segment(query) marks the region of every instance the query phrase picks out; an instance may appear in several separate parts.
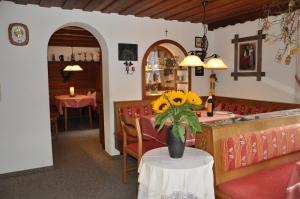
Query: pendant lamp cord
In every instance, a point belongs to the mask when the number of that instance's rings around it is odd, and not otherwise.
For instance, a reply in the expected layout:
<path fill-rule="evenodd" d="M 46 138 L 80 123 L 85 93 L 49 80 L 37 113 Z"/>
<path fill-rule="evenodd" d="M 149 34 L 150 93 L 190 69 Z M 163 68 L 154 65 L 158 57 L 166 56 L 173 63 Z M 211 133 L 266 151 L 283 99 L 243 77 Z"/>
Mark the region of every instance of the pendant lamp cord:
<path fill-rule="evenodd" d="M 207 31 L 207 27 L 205 21 L 206 23 L 206 8 L 208 4 L 208 2 L 209 1 L 205 0 L 202 2 L 203 10 L 203 23 L 204 35 L 206 35 Z"/>

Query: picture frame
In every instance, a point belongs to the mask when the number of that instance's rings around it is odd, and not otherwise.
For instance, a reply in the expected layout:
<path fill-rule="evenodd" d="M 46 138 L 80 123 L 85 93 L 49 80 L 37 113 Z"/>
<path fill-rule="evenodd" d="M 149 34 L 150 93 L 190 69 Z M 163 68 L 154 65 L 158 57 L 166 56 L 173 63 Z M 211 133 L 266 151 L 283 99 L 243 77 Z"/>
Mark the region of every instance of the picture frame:
<path fill-rule="evenodd" d="M 202 66 L 198 66 L 200 67 L 195 67 L 195 76 L 204 76 L 204 67 Z"/>
<path fill-rule="evenodd" d="M 19 23 L 11 23 L 8 28 L 8 34 L 10 43 L 17 46 L 24 46 L 28 44 L 29 40 L 29 32 L 28 28 L 25 24 Z"/>
<path fill-rule="evenodd" d="M 238 71 L 255 71 L 257 67 L 257 41 L 246 41 L 248 42 L 243 42 L 239 43 L 238 50 Z"/>
<path fill-rule="evenodd" d="M 232 43 L 234 44 L 234 72 L 231 73 L 231 76 L 233 76 L 235 81 L 237 81 L 239 76 L 242 77 L 252 76 L 256 76 L 256 81 L 261 81 L 261 77 L 265 76 L 265 72 L 262 72 L 262 66 L 261 68 L 262 58 L 262 40 L 265 39 L 265 34 L 262 34 L 262 30 L 259 30 L 257 35 L 247 37 L 239 38 L 239 34 L 235 34 L 234 39 L 232 39 Z"/>
<path fill-rule="evenodd" d="M 203 46 L 202 41 L 202 37 L 195 37 L 195 48 L 202 48 Z"/>
<path fill-rule="evenodd" d="M 138 46 L 139 45 L 135 44 L 119 43 L 118 46 L 118 60 L 121 61 L 138 61 Z"/>

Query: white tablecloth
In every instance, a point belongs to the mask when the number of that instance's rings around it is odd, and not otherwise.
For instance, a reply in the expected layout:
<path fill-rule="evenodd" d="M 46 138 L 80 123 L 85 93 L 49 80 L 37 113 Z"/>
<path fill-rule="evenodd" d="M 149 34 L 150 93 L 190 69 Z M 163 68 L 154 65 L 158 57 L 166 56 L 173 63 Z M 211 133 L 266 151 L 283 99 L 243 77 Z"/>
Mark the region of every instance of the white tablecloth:
<path fill-rule="evenodd" d="M 179 159 L 174 159 L 169 157 L 168 151 L 167 147 L 162 147 L 147 152 L 143 155 L 138 169 L 139 175 L 139 186 L 138 199 L 214 199 L 213 170 L 212 172 L 213 158 L 209 153 L 198 149 L 187 147 L 185 149 L 184 156 Z"/>

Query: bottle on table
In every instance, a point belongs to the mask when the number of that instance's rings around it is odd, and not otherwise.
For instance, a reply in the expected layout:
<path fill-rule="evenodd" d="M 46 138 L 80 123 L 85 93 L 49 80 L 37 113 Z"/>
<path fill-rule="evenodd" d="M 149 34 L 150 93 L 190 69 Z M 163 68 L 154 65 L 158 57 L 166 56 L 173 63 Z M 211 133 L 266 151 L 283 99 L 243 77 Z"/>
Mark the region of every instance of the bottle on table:
<path fill-rule="evenodd" d="M 212 117 L 213 115 L 213 96 L 211 95 L 210 94 L 207 100 L 207 115 L 208 117 Z"/>

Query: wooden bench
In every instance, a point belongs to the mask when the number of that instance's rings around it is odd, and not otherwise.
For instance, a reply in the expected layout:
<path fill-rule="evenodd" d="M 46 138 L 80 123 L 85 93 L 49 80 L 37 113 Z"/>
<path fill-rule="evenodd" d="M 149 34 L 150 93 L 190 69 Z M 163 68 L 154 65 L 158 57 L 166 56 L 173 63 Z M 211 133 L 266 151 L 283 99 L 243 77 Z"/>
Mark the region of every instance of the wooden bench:
<path fill-rule="evenodd" d="M 234 121 L 223 124 L 212 123 L 203 125 L 203 133 L 196 135 L 196 147 L 207 151 L 214 156 L 214 173 L 217 198 L 228 199 L 236 199 L 253 198 L 257 199 L 266 198 L 281 198 L 285 191 L 285 183 L 289 176 L 287 172 L 296 161 L 300 160 L 300 109 L 297 114 L 287 116 L 281 112 L 275 112 L 271 114 L 278 114 L 276 118 L 262 114 L 259 115 L 260 119 L 248 121 Z M 273 182 L 266 183 L 266 181 L 270 181 L 272 178 Z"/>
<path fill-rule="evenodd" d="M 300 108 L 299 104 L 282 103 L 278 102 L 274 102 L 255 100 L 243 99 L 227 97 L 216 96 L 216 101 L 215 103 L 219 110 L 232 112 L 237 114 L 244 115 L 257 113 L 268 112 L 278 110 L 284 110 L 296 108 Z M 118 111 L 119 109 L 126 114 L 131 115 L 137 114 L 138 115 L 148 115 L 152 114 L 152 109 L 151 104 L 153 100 L 131 100 L 127 101 L 114 101 L 114 113 L 115 135 L 115 146 L 120 152 L 122 148 L 123 139 L 121 131 L 121 124 L 119 120 Z M 207 97 L 201 97 L 204 102 Z"/>

